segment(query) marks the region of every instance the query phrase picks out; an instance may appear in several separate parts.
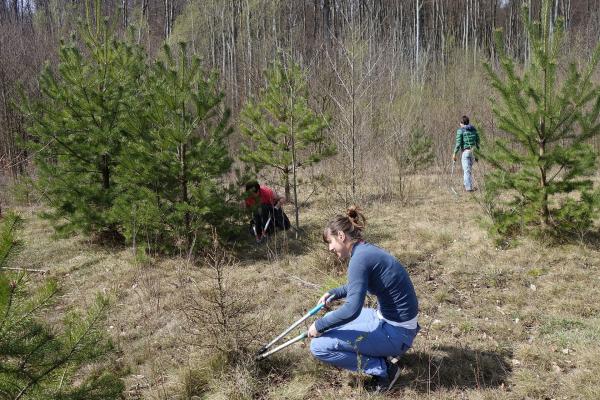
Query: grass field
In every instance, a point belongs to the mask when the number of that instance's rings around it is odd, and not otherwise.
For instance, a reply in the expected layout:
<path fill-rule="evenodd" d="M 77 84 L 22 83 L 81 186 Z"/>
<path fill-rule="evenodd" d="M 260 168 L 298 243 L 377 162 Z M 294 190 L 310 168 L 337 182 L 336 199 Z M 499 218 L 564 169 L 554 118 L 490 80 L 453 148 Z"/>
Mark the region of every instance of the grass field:
<path fill-rule="evenodd" d="M 55 239 L 51 227 L 37 216 L 38 209 L 32 207 L 19 209 L 24 219 L 24 250 L 12 266 L 46 270 L 61 283 L 61 295 L 47 320 L 54 323 L 65 310 L 91 303 L 95 292 L 111 294 L 112 308 L 105 328 L 118 349 L 112 364 L 125 377 L 127 399 L 184 399 L 188 398 L 233 399 L 339 399 L 354 398 L 465 399 L 600 399 L 600 250 L 591 245 L 543 243 L 524 238 L 509 248 L 496 248 L 478 222 L 483 212 L 471 195 L 452 196 L 445 188 L 417 186 L 410 203 L 365 201 L 368 240 L 390 251 L 408 268 L 419 298 L 421 330 L 412 349 L 400 360 L 403 376 L 393 392 L 385 395 L 370 395 L 363 390 L 364 377 L 333 369 L 313 361 L 306 343 L 295 345 L 258 364 L 253 359 L 253 352 L 306 312 L 327 288 L 345 282 L 344 267 L 326 252 L 320 237 L 322 225 L 339 209 L 332 200 L 315 201 L 301 212 L 305 233 L 299 240 L 281 235 L 258 247 L 240 242 L 233 249 L 234 259 L 224 258 L 221 249 L 213 253 L 213 265 L 194 263 L 184 257 L 166 259 L 136 256 L 131 248 L 102 247 L 82 237 Z M 38 273 L 31 279 L 43 279 Z"/>

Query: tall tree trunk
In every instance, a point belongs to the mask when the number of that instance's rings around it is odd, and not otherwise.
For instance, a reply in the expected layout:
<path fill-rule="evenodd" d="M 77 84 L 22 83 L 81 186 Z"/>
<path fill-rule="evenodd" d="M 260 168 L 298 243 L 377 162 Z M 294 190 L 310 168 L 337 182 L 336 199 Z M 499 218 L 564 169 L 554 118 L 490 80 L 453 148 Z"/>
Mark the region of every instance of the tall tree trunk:
<path fill-rule="evenodd" d="M 137 43 L 139 44 L 141 43 L 142 33 L 142 29 L 145 18 L 147 21 L 148 7 L 148 0 L 140 0 L 142 1 L 141 6 L 141 10 L 139 23 L 138 32 L 138 38 Z"/>
<path fill-rule="evenodd" d="M 421 25 L 420 23 L 421 15 L 420 13 L 422 5 L 422 0 L 415 0 L 415 71 L 417 75 L 420 64 L 420 37 Z"/>
<path fill-rule="evenodd" d="M 356 95 L 355 74 L 356 54 L 356 50 L 355 46 L 356 42 L 356 26 L 354 22 L 353 9 L 351 4 L 351 13 L 352 33 L 351 31 L 352 38 L 351 51 L 352 55 L 350 67 L 351 71 L 350 83 L 351 95 L 351 191 L 354 202 L 356 198 Z"/>
<path fill-rule="evenodd" d="M 221 11 L 221 57 L 221 76 L 225 77 L 226 75 L 226 54 L 225 21 L 225 10 L 226 4 L 223 4 Z"/>
<path fill-rule="evenodd" d="M 497 4 L 496 0 L 491 2 L 492 6 L 492 11 L 491 22 L 492 20 L 491 28 L 491 32 L 490 36 L 489 45 L 492 51 L 491 53 L 492 59 L 492 61 L 494 61 L 496 57 L 495 44 L 494 37 L 494 33 L 496 29 L 496 22 L 497 8 Z"/>
<path fill-rule="evenodd" d="M 250 6 L 249 0 L 246 0 L 246 17 L 247 39 L 247 59 L 246 66 L 244 70 L 246 74 L 246 99 L 249 98 L 252 92 L 251 80 L 252 72 L 252 44 L 251 27 L 250 23 L 251 19 Z"/>
<path fill-rule="evenodd" d="M 331 34 L 331 10 L 330 1 L 332 0 L 323 0 L 322 6 L 323 8 L 323 20 L 324 38 L 327 44 L 330 42 Z"/>
<path fill-rule="evenodd" d="M 313 41 L 316 39 L 318 23 L 318 21 L 317 14 L 318 16 L 317 9 L 317 5 L 319 0 L 313 0 Z"/>
<path fill-rule="evenodd" d="M 127 29 L 128 25 L 129 13 L 128 0 L 122 0 L 122 23 L 124 28 Z"/>
<path fill-rule="evenodd" d="M 165 11 L 164 32 L 165 38 L 169 37 L 172 31 L 173 17 L 174 10 L 173 9 L 173 1 L 171 0 L 166 0 L 164 1 L 165 5 Z"/>
<path fill-rule="evenodd" d="M 4 22 L 8 21 L 8 11 L 6 3 L 4 1 L 0 1 L 0 22 Z"/>
<path fill-rule="evenodd" d="M 211 6 L 210 8 L 211 12 L 209 12 L 207 17 L 209 21 L 209 29 L 211 38 L 210 42 L 211 60 L 212 61 L 211 68 L 217 68 L 216 59 L 216 51 L 218 40 L 216 34 L 215 35 L 216 29 L 216 21 L 215 23 L 216 13 L 214 1 L 215 0 L 211 0 Z"/>
<path fill-rule="evenodd" d="M 13 5 L 12 5 L 14 17 L 14 20 L 17 21 L 19 20 L 19 7 L 18 0 L 13 0 Z"/>
<path fill-rule="evenodd" d="M 302 41 L 303 47 L 303 54 L 306 54 L 307 44 L 307 40 L 306 18 L 307 11 L 306 4 L 306 0 L 302 0 L 302 32 L 303 36 L 302 36 L 305 40 Z"/>
<path fill-rule="evenodd" d="M 232 0 L 230 4 L 231 14 L 229 29 L 230 28 L 229 34 L 230 52 L 230 81 L 234 88 L 238 88 L 238 75 L 236 59 L 237 60 L 236 50 L 237 30 L 237 26 L 236 22 L 237 18 L 237 14 L 236 1 Z M 239 100 L 239 94 L 238 90 L 232 90 L 232 101 L 236 109 L 238 108 Z"/>

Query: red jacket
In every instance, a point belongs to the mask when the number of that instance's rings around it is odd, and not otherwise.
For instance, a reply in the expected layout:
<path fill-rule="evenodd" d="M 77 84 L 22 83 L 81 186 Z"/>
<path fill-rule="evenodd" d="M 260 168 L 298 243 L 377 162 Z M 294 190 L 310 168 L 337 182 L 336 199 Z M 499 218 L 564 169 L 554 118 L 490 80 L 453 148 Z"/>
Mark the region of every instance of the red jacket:
<path fill-rule="evenodd" d="M 252 193 L 249 197 L 245 199 L 245 203 L 247 207 L 251 207 L 255 205 L 257 198 L 260 198 L 260 205 L 269 205 L 273 206 L 277 201 L 275 194 L 272 189 L 266 186 L 260 186 L 257 194 Z"/>

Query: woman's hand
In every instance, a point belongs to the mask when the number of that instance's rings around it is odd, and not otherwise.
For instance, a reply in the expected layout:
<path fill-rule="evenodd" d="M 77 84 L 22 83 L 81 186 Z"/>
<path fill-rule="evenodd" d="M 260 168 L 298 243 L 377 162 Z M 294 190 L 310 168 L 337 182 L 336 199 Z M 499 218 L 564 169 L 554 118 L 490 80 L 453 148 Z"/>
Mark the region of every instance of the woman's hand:
<path fill-rule="evenodd" d="M 327 307 L 328 307 L 333 299 L 328 301 L 327 300 L 332 296 L 329 292 L 325 292 L 319 300 L 317 304 L 317 305 L 322 304 L 326 305 L 324 306 Z"/>
<path fill-rule="evenodd" d="M 315 338 L 321 336 L 321 335 L 322 334 L 317 331 L 315 323 L 313 323 L 310 327 L 308 331 L 308 337 L 313 338 Z"/>

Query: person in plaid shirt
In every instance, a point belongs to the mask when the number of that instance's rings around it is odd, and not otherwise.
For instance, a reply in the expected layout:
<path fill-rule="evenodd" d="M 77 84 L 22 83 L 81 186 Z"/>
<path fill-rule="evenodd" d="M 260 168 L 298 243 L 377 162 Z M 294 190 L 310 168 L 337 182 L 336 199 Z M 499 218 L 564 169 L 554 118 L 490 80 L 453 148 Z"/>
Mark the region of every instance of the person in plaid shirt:
<path fill-rule="evenodd" d="M 456 133 L 456 139 L 453 154 L 453 161 L 457 161 L 457 154 L 461 151 L 461 161 L 463 172 L 465 190 L 468 192 L 474 192 L 472 172 L 473 161 L 479 161 L 474 153 L 475 149 L 479 150 L 479 146 L 480 142 L 478 133 L 474 126 L 469 123 L 469 118 L 465 115 L 461 117 L 460 127 Z"/>

